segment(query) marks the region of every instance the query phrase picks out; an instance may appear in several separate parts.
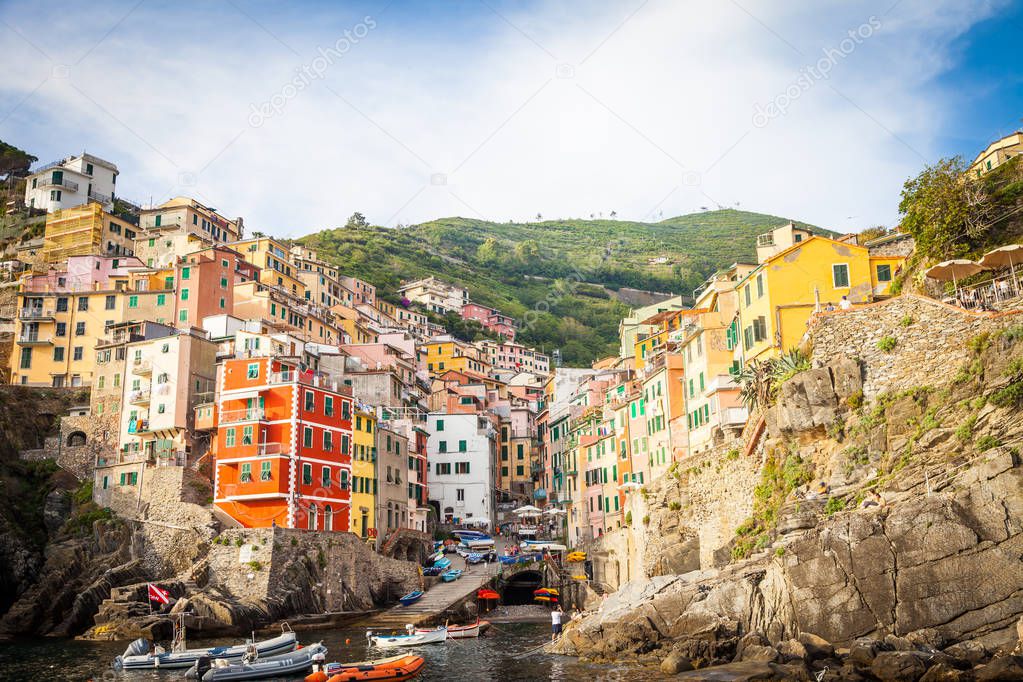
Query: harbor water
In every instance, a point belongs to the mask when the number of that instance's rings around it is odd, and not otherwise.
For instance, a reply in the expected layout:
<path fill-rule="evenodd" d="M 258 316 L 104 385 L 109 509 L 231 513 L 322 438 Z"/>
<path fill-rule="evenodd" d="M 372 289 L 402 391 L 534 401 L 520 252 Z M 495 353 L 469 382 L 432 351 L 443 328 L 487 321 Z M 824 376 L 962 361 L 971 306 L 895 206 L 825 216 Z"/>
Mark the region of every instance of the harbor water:
<path fill-rule="evenodd" d="M 328 648 L 328 660 L 352 661 L 384 657 L 406 652 L 424 656 L 427 662 L 420 680 L 471 682 L 482 680 L 631 681 L 660 679 L 657 671 L 632 667 L 581 663 L 576 659 L 539 653 L 523 656 L 550 638 L 550 624 L 534 623 L 496 623 L 488 635 L 477 639 L 455 640 L 414 648 L 380 650 L 367 645 L 365 628 L 349 628 L 298 632 L 300 643 L 307 644 L 322 641 Z M 122 653 L 127 642 L 91 642 L 49 639 L 0 641 L 0 681 L 58 680 L 65 682 L 84 680 L 166 681 L 183 679 L 183 671 L 150 672 L 146 671 L 114 672 L 111 667 L 114 657 Z M 195 640 L 188 645 L 196 647 L 214 644 L 236 644 L 237 640 Z"/>

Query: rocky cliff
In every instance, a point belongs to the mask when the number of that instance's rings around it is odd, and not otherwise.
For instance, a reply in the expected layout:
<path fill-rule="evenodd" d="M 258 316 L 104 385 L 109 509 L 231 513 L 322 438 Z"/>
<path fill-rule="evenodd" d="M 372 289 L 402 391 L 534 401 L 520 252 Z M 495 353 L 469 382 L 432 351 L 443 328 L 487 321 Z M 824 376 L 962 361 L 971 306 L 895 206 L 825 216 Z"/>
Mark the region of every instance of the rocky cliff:
<path fill-rule="evenodd" d="M 811 337 L 813 366 L 779 386 L 776 402 L 763 410 L 764 436 L 736 442 L 690 462 L 684 461 L 643 493 L 644 518 L 630 530 L 645 556 L 642 570 L 591 613 L 571 623 L 558 651 L 600 658 L 666 659 L 666 668 L 728 664 L 762 671 L 757 679 L 800 677 L 812 670 L 843 670 L 849 679 L 961 679 L 952 672 L 985 662 L 991 652 L 1008 653 L 1019 641 L 1018 625 L 1023 614 L 1023 472 L 1019 448 L 1023 440 L 1023 317 L 1015 315 L 973 315 L 911 296 L 817 321 Z M 1004 657 L 988 664 L 988 675 L 1014 674 L 1019 661 Z"/>

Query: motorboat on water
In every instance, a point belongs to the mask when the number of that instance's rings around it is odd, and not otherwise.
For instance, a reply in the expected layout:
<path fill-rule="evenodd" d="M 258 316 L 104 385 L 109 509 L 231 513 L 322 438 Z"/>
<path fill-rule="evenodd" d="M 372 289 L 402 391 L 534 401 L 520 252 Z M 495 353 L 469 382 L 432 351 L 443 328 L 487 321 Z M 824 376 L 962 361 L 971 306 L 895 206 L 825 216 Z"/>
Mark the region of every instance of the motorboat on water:
<path fill-rule="evenodd" d="M 413 646 L 424 644 L 444 642 L 447 638 L 448 632 L 447 628 L 442 626 L 421 634 L 415 632 L 415 627 L 410 624 L 406 627 L 406 635 L 374 635 L 371 631 L 367 631 L 367 638 L 372 645 L 383 648 Z"/>
<path fill-rule="evenodd" d="M 315 663 L 323 663 L 327 649 L 320 642 L 285 654 L 266 657 L 258 657 L 253 648 L 245 658 L 235 662 L 220 658 L 200 657 L 186 673 L 186 678 L 200 680 L 204 682 L 224 682 L 287 677 L 309 671 Z"/>
<path fill-rule="evenodd" d="M 402 655 L 385 659 L 345 664 L 329 664 L 325 675 L 313 673 L 317 676 L 313 679 L 313 675 L 307 676 L 306 682 L 360 682 L 364 681 L 385 682 L 398 682 L 411 679 L 419 674 L 425 665 L 425 660 L 422 656 L 408 655 Z"/>
<path fill-rule="evenodd" d="M 476 622 L 468 625 L 451 626 L 447 626 L 448 638 L 453 639 L 474 638 L 479 637 L 481 633 L 487 629 L 490 625 L 489 621 L 483 620 L 477 620 Z M 421 628 L 417 628 L 415 633 L 422 634 L 432 632 L 432 630 Z"/>
<path fill-rule="evenodd" d="M 176 626 L 175 638 L 170 652 L 156 646 L 151 652 L 148 640 L 141 638 L 132 641 L 123 654 L 115 658 L 113 665 L 116 670 L 162 669 L 178 669 L 189 668 L 201 657 L 205 656 L 211 659 L 240 660 L 253 648 L 259 659 L 289 653 L 295 650 L 297 645 L 297 636 L 285 623 L 279 636 L 260 641 L 248 640 L 242 644 L 231 646 L 219 646 L 189 649 L 185 645 L 184 627 Z"/>

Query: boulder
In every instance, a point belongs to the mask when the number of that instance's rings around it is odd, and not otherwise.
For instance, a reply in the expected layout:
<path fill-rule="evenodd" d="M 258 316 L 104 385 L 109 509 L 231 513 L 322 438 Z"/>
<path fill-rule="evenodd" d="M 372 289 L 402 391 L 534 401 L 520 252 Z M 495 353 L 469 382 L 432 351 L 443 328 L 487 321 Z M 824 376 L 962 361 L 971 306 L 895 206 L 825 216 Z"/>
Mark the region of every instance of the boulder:
<path fill-rule="evenodd" d="M 923 628 L 925 629 L 916 630 L 906 635 L 905 639 L 918 649 L 927 650 L 939 650 L 944 646 L 945 640 L 936 629 L 930 628 Z"/>
<path fill-rule="evenodd" d="M 986 661 L 989 657 L 989 653 L 984 645 L 976 641 L 964 641 L 953 645 L 944 649 L 944 653 L 948 655 L 954 659 L 958 659 L 967 663 L 972 666 L 978 665 Z"/>
<path fill-rule="evenodd" d="M 766 646 L 770 644 L 767 639 L 759 630 L 754 630 L 743 635 L 737 642 L 736 649 L 735 661 L 740 661 L 746 648 L 750 646 Z"/>
<path fill-rule="evenodd" d="M 955 668 L 947 663 L 942 662 L 931 666 L 919 680 L 919 682 L 963 682 L 967 679 L 972 679 L 972 675 L 967 674 Z"/>
<path fill-rule="evenodd" d="M 851 646 L 846 661 L 860 667 L 869 668 L 877 655 L 882 649 L 882 645 L 876 640 L 868 638 L 861 638 L 854 641 Z"/>
<path fill-rule="evenodd" d="M 673 651 L 660 662 L 660 670 L 663 674 L 670 675 L 674 675 L 680 672 L 689 671 L 693 670 L 693 666 L 690 660 L 674 650 Z"/>
<path fill-rule="evenodd" d="M 805 632 L 800 634 L 797 638 L 799 642 L 804 648 L 808 659 L 813 660 L 825 658 L 831 658 L 835 652 L 833 645 L 823 638 L 811 633 Z"/>
<path fill-rule="evenodd" d="M 781 657 L 778 651 L 772 647 L 768 646 L 753 644 L 745 647 L 742 652 L 740 661 L 753 661 L 774 662 L 779 661 Z"/>
<path fill-rule="evenodd" d="M 977 670 L 975 674 L 975 679 L 979 682 L 987 682 L 1015 680 L 1023 680 L 1023 657 L 1017 656 L 1009 655 L 995 657 L 987 664 Z"/>
<path fill-rule="evenodd" d="M 926 667 L 919 657 L 909 651 L 892 651 L 879 653 L 874 659 L 870 669 L 873 675 L 888 682 L 916 682 L 926 672 Z"/>
<path fill-rule="evenodd" d="M 888 649 L 895 651 L 912 651 L 916 649 L 914 643 L 907 638 L 898 636 L 891 634 L 889 634 L 884 637 L 883 642 Z"/>
<path fill-rule="evenodd" d="M 807 650 L 801 642 L 795 639 L 789 639 L 778 644 L 777 648 L 782 657 L 785 662 L 798 661 L 803 661 L 807 659 Z"/>

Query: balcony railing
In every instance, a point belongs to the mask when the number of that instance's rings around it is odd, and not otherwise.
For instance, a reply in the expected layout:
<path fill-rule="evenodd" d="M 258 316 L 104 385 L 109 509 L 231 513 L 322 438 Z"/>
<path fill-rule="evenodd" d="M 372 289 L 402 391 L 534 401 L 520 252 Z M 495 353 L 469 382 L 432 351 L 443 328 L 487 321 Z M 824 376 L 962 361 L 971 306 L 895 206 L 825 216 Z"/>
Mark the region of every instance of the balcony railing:
<path fill-rule="evenodd" d="M 744 407 L 730 407 L 722 410 L 721 419 L 721 424 L 728 426 L 740 426 L 746 423 L 748 419 L 748 408 Z"/>
<path fill-rule="evenodd" d="M 39 335 L 38 333 L 30 334 L 24 334 L 24 333 L 18 337 L 17 342 L 21 344 L 52 344 L 52 337 L 48 335 Z"/>
<path fill-rule="evenodd" d="M 29 320 L 52 319 L 56 313 L 52 309 L 32 308 L 23 308 L 19 310 L 19 318 L 23 320 Z"/>
<path fill-rule="evenodd" d="M 150 361 L 148 360 L 138 358 L 133 360 L 132 367 L 135 374 L 150 374 L 152 371 L 152 366 Z"/>
<path fill-rule="evenodd" d="M 151 399 L 151 392 L 149 388 L 141 389 L 142 390 L 132 391 L 129 395 L 128 402 L 131 404 L 140 405 L 149 404 Z"/>
<path fill-rule="evenodd" d="M 262 457 L 268 457 L 283 454 L 285 451 L 282 444 L 278 442 L 265 442 L 257 445 L 257 456 Z"/>
<path fill-rule="evenodd" d="M 112 196 L 96 192 L 89 190 L 88 197 L 93 200 L 103 204 L 109 204 L 112 200 Z"/>
<path fill-rule="evenodd" d="M 62 178 L 58 180 L 53 177 L 52 173 L 46 176 L 38 178 L 37 183 L 37 188 L 53 186 L 65 188 L 77 192 L 79 187 L 76 182 Z"/>
<path fill-rule="evenodd" d="M 222 413 L 220 419 L 220 424 L 226 424 L 255 421 L 263 421 L 266 419 L 265 410 L 258 408 L 247 408 L 245 409 L 229 410 Z"/>

